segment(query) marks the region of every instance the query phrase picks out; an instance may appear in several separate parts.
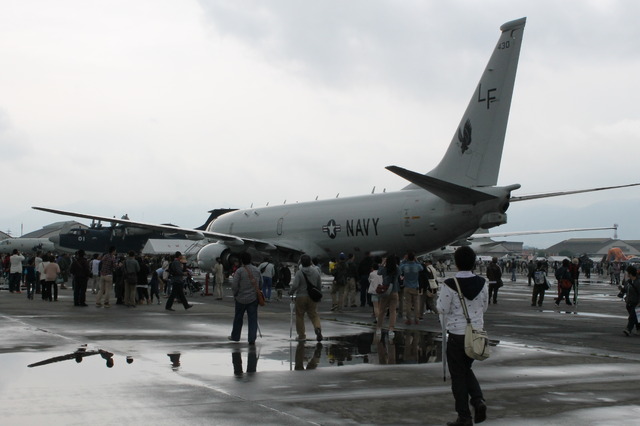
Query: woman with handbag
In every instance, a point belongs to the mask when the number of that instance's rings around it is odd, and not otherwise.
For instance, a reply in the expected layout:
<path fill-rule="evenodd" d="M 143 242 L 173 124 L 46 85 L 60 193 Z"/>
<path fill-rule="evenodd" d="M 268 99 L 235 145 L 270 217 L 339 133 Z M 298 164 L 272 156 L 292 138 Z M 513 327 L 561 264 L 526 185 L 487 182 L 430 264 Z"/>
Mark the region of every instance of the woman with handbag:
<path fill-rule="evenodd" d="M 483 316 L 488 306 L 488 290 L 485 284 L 485 279 L 476 275 L 472 272 L 475 264 L 476 254 L 469 246 L 462 246 L 455 251 L 454 256 L 456 266 L 458 270 L 454 278 L 450 278 L 444 281 L 437 302 L 437 309 L 443 316 L 442 321 L 446 323 L 448 333 L 446 353 L 446 357 L 452 384 L 452 391 L 455 401 L 455 409 L 458 415 L 455 421 L 446 424 L 450 426 L 470 426 L 474 423 L 480 423 L 486 419 L 486 407 L 480 386 L 471 368 L 474 360 L 465 353 L 465 334 L 467 326 L 467 314 L 473 327 L 482 330 L 485 322 Z M 469 402 L 474 408 L 475 414 L 472 420 Z M 459 287 L 462 294 L 457 293 Z"/>
<path fill-rule="evenodd" d="M 240 260 L 242 264 L 234 273 L 232 281 L 232 289 L 235 300 L 235 311 L 232 332 L 228 339 L 236 342 L 240 341 L 244 318 L 244 313 L 247 312 L 248 322 L 248 343 L 251 345 L 255 344 L 258 325 L 258 291 L 260 291 L 262 278 L 259 269 L 251 264 L 251 255 L 244 251 L 240 256 Z"/>
<path fill-rule="evenodd" d="M 313 300 L 310 296 L 311 287 L 321 291 L 321 278 L 317 268 L 312 266 L 311 257 L 305 254 L 300 257 L 301 268 L 296 272 L 289 292 L 290 296 L 295 295 L 295 309 L 297 340 L 300 342 L 306 341 L 304 314 L 306 313 L 313 325 L 316 336 L 318 342 L 322 341 L 321 326 L 320 320 L 317 311 L 317 302 Z"/>

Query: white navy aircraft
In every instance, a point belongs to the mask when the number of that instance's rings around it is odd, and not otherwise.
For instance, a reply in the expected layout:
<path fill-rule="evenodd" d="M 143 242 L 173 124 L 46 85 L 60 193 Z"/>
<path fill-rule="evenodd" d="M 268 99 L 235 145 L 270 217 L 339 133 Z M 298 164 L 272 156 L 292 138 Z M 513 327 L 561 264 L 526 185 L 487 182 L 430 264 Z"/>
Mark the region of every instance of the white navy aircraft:
<path fill-rule="evenodd" d="M 365 252 L 403 254 L 410 250 L 419 254 L 426 253 L 473 235 L 478 228 L 487 229 L 507 223 L 507 212 L 510 202 L 606 188 L 518 197 L 510 196 L 520 185 L 497 186 L 503 146 L 526 17 L 501 25 L 501 34 L 446 153 L 438 165 L 428 173 L 422 174 L 391 165 L 387 169 L 408 180 L 411 184 L 399 191 L 275 206 L 237 210 L 219 216 L 203 230 L 170 227 L 171 232 L 183 232 L 197 238 L 210 238 L 213 242 L 203 247 L 198 254 L 199 266 L 204 270 L 210 270 L 218 256 L 226 261 L 244 251 L 251 251 L 254 257 L 271 256 L 274 261 L 296 261 L 303 252 L 322 261 L 346 252 L 361 257 Z M 33 208 L 48 212 L 134 226 L 166 230 L 164 226 L 38 207 Z"/>
<path fill-rule="evenodd" d="M 0 241 L 0 253 L 11 253 L 15 248 L 21 252 L 34 252 L 41 251 L 45 252 L 54 250 L 54 244 L 47 238 L 8 238 Z"/>

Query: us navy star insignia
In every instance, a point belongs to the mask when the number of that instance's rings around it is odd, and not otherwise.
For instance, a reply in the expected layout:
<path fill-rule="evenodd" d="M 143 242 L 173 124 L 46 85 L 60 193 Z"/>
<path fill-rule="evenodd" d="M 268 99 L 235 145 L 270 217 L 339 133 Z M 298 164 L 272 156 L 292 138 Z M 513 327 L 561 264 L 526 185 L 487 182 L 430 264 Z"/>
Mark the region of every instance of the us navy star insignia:
<path fill-rule="evenodd" d="M 327 234 L 331 239 L 335 239 L 337 235 L 338 234 L 336 233 L 341 231 L 341 225 L 337 224 L 332 218 L 327 224 L 322 227 L 322 231 L 327 233 Z"/>

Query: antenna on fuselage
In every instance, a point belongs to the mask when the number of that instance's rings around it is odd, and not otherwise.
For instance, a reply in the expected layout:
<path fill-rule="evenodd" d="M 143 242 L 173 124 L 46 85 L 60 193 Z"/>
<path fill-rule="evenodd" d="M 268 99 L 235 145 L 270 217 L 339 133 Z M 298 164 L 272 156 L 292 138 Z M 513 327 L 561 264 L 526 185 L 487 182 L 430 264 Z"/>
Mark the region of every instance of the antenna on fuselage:
<path fill-rule="evenodd" d="M 338 198 L 340 194 L 341 193 L 337 193 L 336 198 Z"/>
<path fill-rule="evenodd" d="M 376 186 L 373 186 L 373 188 L 371 192 L 372 195 L 373 193 L 374 195 L 375 191 Z"/>

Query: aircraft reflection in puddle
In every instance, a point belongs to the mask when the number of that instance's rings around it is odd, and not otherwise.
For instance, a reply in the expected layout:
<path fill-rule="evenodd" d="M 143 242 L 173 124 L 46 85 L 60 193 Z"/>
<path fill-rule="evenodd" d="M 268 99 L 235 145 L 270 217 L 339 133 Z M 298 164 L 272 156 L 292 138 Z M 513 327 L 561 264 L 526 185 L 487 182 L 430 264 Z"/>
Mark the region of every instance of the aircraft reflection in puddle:
<path fill-rule="evenodd" d="M 113 353 L 101 349 L 95 350 L 87 350 L 87 345 L 82 345 L 74 352 L 64 355 L 54 357 L 28 365 L 28 368 L 46 365 L 63 361 L 74 360 L 78 363 L 81 363 L 85 357 L 96 355 L 100 355 L 106 362 L 107 368 L 112 368 L 114 365 Z M 127 355 L 126 362 L 130 365 L 133 361 L 133 357 Z"/>
<path fill-rule="evenodd" d="M 234 346 L 230 348 L 225 344 L 209 346 L 205 349 L 188 350 L 188 363 L 184 364 L 183 350 L 163 354 L 169 358 L 171 370 L 189 373 L 197 372 L 205 365 L 213 374 L 231 375 L 248 379 L 258 370 L 267 372 L 289 370 L 301 371 L 340 366 L 367 364 L 377 365 L 438 363 L 442 361 L 441 333 L 418 330 L 397 330 L 393 338 L 389 340 L 389 334 L 385 331 L 380 335 L 370 332 L 352 335 L 332 336 L 320 343 L 314 341 L 304 342 L 289 342 L 288 351 L 285 345 L 278 346 L 278 342 L 272 342 L 268 345 L 244 346 Z M 86 357 L 98 355 L 106 361 L 107 367 L 113 367 L 116 356 L 111 352 L 100 349 L 90 350 L 85 345 L 66 355 L 57 356 L 29 365 L 33 367 L 69 360 L 80 362 Z M 128 356 L 125 363 L 130 364 L 134 361 L 133 357 Z M 151 352 L 145 359 L 153 359 L 155 355 Z M 231 354 L 231 366 L 229 362 L 229 350 Z M 492 341 L 493 347 L 498 342 Z M 161 363 L 160 358 L 155 359 Z"/>

